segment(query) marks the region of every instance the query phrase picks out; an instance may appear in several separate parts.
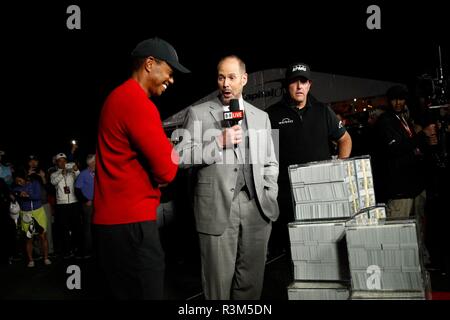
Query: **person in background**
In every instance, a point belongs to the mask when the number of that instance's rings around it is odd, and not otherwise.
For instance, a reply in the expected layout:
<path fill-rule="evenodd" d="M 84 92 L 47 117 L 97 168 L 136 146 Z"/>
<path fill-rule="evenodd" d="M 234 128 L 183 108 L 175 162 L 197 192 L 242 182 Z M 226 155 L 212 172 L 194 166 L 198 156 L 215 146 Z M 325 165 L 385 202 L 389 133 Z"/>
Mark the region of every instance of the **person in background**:
<path fill-rule="evenodd" d="M 83 238 L 83 243 L 82 248 L 84 258 L 89 258 L 92 254 L 92 241 L 91 226 L 93 206 L 94 190 L 95 164 L 96 166 L 95 158 L 95 154 L 89 154 L 86 159 L 87 168 L 83 170 L 77 178 L 75 184 L 75 192 L 78 198 L 82 204 L 83 214 L 82 220 Z"/>
<path fill-rule="evenodd" d="M 374 177 L 379 178 L 375 182 L 377 196 L 380 201 L 387 202 L 387 216 L 391 219 L 404 219 L 413 218 L 417 220 L 420 237 L 425 241 L 424 224 L 427 197 L 426 188 L 427 168 L 424 158 L 430 147 L 437 144 L 436 128 L 433 123 L 416 132 L 407 111 L 408 92 L 405 87 L 397 85 L 390 88 L 387 92 L 388 110 L 379 117 L 375 127 L 375 134 L 377 146 L 374 159 Z M 425 263 L 430 263 L 428 250 L 424 246 L 423 255 Z"/>
<path fill-rule="evenodd" d="M 9 186 L 11 186 L 13 182 L 12 172 L 11 168 L 7 165 L 4 165 L 2 159 L 5 156 L 5 152 L 1 150 L 0 151 L 0 178 L 4 180 L 5 183 Z"/>
<path fill-rule="evenodd" d="M 9 188 L 5 181 L 0 177 L 0 265 L 5 264 L 12 264 L 11 260 L 15 253 L 16 233 L 16 225 L 14 220 L 12 219 L 10 211 L 10 205 L 13 198 Z"/>
<path fill-rule="evenodd" d="M 32 253 L 33 239 L 34 235 L 39 235 L 45 265 L 50 265 L 51 261 L 48 257 L 48 243 L 46 233 L 48 224 L 46 215 L 41 203 L 41 187 L 38 181 L 28 179 L 27 174 L 24 170 L 18 170 L 15 174 L 15 185 L 12 190 L 20 205 L 21 210 L 20 214 L 21 220 L 21 227 L 26 237 L 26 251 L 28 259 L 28 267 L 33 268 L 35 264 Z"/>
<path fill-rule="evenodd" d="M 425 177 L 424 156 L 428 146 L 437 144 L 436 130 L 435 125 L 431 124 L 420 131 L 416 132 L 413 125 L 405 114 L 407 104 L 408 92 L 403 86 L 393 86 L 387 91 L 386 95 L 388 102 L 388 110 L 379 117 L 375 125 L 375 130 L 377 149 L 375 161 L 377 170 L 379 174 L 379 199 L 387 204 L 387 215 L 392 218 L 407 218 L 415 215 L 424 216 L 426 194 L 425 189 Z"/>
<path fill-rule="evenodd" d="M 56 157 L 56 159 L 58 170 L 51 174 L 51 182 L 56 190 L 56 203 L 55 222 L 62 244 L 62 253 L 64 258 L 68 259 L 74 256 L 74 250 L 78 255 L 80 252 L 81 244 L 81 208 L 75 193 L 74 186 L 76 177 L 81 173 L 75 163 L 67 163 L 67 156 L 63 153 L 59 153 Z"/>
<path fill-rule="evenodd" d="M 48 200 L 48 191 L 51 185 L 49 180 L 47 174 L 40 165 L 39 158 L 35 155 L 30 155 L 28 158 L 27 169 L 28 167 L 28 176 L 31 180 L 35 180 L 40 183 L 41 191 L 41 202 L 46 214 L 47 220 L 48 225 L 46 230 L 49 252 L 50 257 L 54 254 L 52 225 L 53 219 L 53 212 L 50 204 Z"/>

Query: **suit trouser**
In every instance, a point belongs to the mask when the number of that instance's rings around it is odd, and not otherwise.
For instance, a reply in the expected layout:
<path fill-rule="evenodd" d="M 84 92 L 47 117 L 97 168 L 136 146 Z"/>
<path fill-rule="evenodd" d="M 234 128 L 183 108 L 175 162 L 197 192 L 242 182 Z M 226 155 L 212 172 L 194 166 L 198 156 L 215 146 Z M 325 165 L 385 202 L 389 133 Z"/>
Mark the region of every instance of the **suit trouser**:
<path fill-rule="evenodd" d="M 218 236 L 199 233 L 202 268 L 202 282 L 205 299 L 223 300 L 232 299 L 236 300 L 251 299 L 260 299 L 262 290 L 268 242 L 271 231 L 271 223 L 268 219 L 263 217 L 256 203 L 256 199 L 250 200 L 246 192 L 241 191 L 232 202 L 229 223 L 223 234 Z"/>
<path fill-rule="evenodd" d="M 290 241 L 288 223 L 295 221 L 294 214 L 294 210 L 292 202 L 291 193 L 290 189 L 285 189 L 280 187 L 279 191 L 278 198 L 277 197 L 280 213 L 279 217 L 272 225 L 272 231 L 271 236 L 269 242 L 269 252 L 281 254 L 282 249 L 287 256 L 287 260 L 290 260 L 291 256 L 290 247 Z"/>

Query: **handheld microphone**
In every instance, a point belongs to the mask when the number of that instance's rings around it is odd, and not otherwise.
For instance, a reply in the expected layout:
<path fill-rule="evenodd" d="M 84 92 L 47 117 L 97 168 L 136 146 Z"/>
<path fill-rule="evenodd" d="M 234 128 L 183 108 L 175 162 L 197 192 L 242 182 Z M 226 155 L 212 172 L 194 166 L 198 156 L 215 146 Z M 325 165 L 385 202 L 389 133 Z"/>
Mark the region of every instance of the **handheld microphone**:
<path fill-rule="evenodd" d="M 224 114 L 224 119 L 229 125 L 231 127 L 238 124 L 240 120 L 244 119 L 244 111 L 240 109 L 239 104 L 239 100 L 237 99 L 231 99 L 230 101 L 230 105 L 229 107 L 230 111 L 225 111 Z"/>
<path fill-rule="evenodd" d="M 239 100 L 237 99 L 231 99 L 230 101 L 230 105 L 229 107 L 230 111 L 225 111 L 224 114 L 224 119 L 228 124 L 229 127 L 239 124 L 239 120 L 243 120 L 244 116 L 244 111 L 240 109 L 239 104 Z M 234 148 L 236 148 L 239 146 L 235 143 Z"/>

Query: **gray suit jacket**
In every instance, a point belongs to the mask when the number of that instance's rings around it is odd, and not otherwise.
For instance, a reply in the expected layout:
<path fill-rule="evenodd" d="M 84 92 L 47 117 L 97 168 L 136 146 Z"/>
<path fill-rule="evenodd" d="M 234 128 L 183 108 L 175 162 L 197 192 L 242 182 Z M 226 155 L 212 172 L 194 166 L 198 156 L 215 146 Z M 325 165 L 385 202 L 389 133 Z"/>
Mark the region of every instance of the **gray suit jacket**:
<path fill-rule="evenodd" d="M 238 173 L 236 169 L 243 158 L 240 148 L 233 148 L 221 149 L 215 139 L 223 129 L 223 108 L 218 98 L 190 108 L 185 121 L 184 127 L 179 134 L 183 136 L 183 140 L 175 147 L 180 156 L 180 168 L 196 167 L 197 181 L 194 192 L 194 207 L 197 231 L 203 233 L 215 235 L 221 235 L 227 226 Z M 277 201 L 278 187 L 277 183 L 278 169 L 271 132 L 271 125 L 267 113 L 244 101 L 245 114 L 248 128 L 249 148 L 257 199 L 262 214 L 274 222 L 279 217 L 279 211 Z"/>

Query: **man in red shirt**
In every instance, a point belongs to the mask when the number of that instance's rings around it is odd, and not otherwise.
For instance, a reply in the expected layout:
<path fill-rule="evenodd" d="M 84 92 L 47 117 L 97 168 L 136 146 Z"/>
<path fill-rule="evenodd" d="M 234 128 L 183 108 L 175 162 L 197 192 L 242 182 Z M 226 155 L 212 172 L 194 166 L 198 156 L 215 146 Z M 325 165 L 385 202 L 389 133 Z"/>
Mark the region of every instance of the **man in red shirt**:
<path fill-rule="evenodd" d="M 164 132 L 158 110 L 149 97 L 159 96 L 174 82 L 173 75 L 174 69 L 184 73 L 190 72 L 179 63 L 175 49 L 165 41 L 156 37 L 140 42 L 132 52 L 133 68 L 131 78 L 115 89 L 106 100 L 100 116 L 97 146 L 97 159 L 94 189 L 94 210 L 95 240 L 100 267 L 106 278 L 108 292 L 116 299 L 163 299 L 164 253 L 161 247 L 156 220 L 156 211 L 160 201 L 160 185 L 170 183 L 175 177 L 178 166 L 178 157 Z"/>

